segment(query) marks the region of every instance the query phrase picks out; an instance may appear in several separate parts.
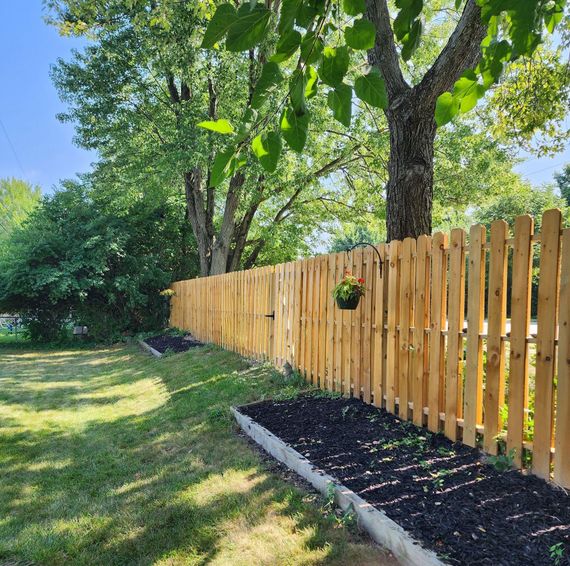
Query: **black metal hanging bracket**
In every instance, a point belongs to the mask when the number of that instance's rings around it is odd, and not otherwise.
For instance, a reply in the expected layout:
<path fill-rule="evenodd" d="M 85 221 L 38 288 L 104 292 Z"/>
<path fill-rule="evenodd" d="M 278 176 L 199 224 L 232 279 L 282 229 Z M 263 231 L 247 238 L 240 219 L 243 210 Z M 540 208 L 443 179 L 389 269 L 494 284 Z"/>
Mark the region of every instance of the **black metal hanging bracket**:
<path fill-rule="evenodd" d="M 372 244 L 368 242 L 359 242 L 346 249 L 347 256 L 353 249 L 354 249 L 359 246 L 368 246 L 372 248 L 375 252 L 378 257 L 379 264 L 379 269 L 380 277 L 382 277 L 383 263 L 382 257 L 381 256 L 377 248 Z"/>

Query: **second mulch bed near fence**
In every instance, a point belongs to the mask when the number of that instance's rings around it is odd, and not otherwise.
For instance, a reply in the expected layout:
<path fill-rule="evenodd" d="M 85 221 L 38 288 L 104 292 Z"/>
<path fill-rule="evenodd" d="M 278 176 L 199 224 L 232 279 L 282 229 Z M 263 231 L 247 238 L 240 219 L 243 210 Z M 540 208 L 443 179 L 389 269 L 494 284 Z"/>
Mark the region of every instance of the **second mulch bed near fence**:
<path fill-rule="evenodd" d="M 500 472 L 484 461 L 480 452 L 404 422 L 384 411 L 356 400 L 307 395 L 288 401 L 266 401 L 239 409 L 290 445 L 317 466 L 337 479 L 344 485 L 383 511 L 426 547 L 435 551 L 443 560 L 453 564 L 486 565 L 570 565 L 570 497 L 566 492 L 532 476 L 526 476 L 517 471 Z M 558 563 L 554 553 L 558 549 Z"/>
<path fill-rule="evenodd" d="M 185 336 L 177 336 L 168 334 L 159 335 L 145 339 L 146 344 L 147 344 L 162 354 L 168 351 L 178 353 L 187 351 L 193 347 L 205 345 L 203 343 L 195 339 L 189 334 Z"/>

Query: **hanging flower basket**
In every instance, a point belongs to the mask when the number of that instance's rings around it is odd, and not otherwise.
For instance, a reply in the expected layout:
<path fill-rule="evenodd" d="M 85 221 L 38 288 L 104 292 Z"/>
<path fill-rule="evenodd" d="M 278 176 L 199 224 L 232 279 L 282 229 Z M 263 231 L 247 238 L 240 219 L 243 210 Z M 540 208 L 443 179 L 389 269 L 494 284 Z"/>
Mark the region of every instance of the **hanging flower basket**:
<path fill-rule="evenodd" d="M 355 310 L 358 306 L 360 299 L 360 295 L 352 295 L 346 299 L 340 297 L 336 297 L 336 302 L 338 307 L 343 310 Z"/>
<path fill-rule="evenodd" d="M 338 307 L 343 310 L 355 310 L 359 303 L 360 299 L 365 293 L 365 280 L 362 278 L 356 278 L 351 272 L 347 270 L 343 279 L 337 284 L 333 290 L 332 295 L 336 302 Z"/>

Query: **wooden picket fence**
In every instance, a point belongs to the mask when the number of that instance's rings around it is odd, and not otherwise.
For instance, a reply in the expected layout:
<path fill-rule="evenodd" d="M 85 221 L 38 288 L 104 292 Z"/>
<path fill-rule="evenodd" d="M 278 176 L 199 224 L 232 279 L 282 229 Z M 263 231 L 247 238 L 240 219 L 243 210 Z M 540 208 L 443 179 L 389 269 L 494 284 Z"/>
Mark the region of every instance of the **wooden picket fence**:
<path fill-rule="evenodd" d="M 191 331 L 198 338 L 250 357 L 268 360 L 280 367 L 287 361 L 317 387 L 359 398 L 415 423 L 496 455 L 501 442 L 520 467 L 532 457 L 531 472 L 560 484 L 570 488 L 570 229 L 563 229 L 560 210 L 549 210 L 543 214 L 540 234 L 535 234 L 531 216 L 517 217 L 512 236 L 504 220 L 492 223 L 488 240 L 485 226 L 473 225 L 468 233 L 454 228 L 449 237 L 442 233 L 377 246 L 384 267 L 380 271 L 378 257 L 371 247 L 310 258 L 279 265 L 174 283 L 170 325 Z M 339 310 L 330 293 L 347 269 L 365 279 L 367 292 L 356 311 Z M 536 320 L 530 320 L 534 260 L 534 281 L 538 279 Z M 510 325 L 507 316 L 507 301 L 510 306 Z"/>

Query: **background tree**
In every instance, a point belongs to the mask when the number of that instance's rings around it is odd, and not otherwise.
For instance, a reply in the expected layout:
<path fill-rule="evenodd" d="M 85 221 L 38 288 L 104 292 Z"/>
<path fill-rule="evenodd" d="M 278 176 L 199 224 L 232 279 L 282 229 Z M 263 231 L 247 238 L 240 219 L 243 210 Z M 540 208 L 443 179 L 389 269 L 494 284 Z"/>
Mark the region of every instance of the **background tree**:
<path fill-rule="evenodd" d="M 189 246 L 183 229 L 184 219 L 178 204 L 153 198 L 148 200 L 140 199 L 118 206 L 116 202 L 110 207 L 105 194 L 91 187 L 89 178 L 84 178 L 82 183 L 68 183 L 53 195 L 44 198 L 25 224 L 14 231 L 0 260 L 0 311 L 17 312 L 22 316 L 33 340 L 54 340 L 63 334 L 68 320 L 87 325 L 93 338 L 111 342 L 123 333 L 157 329 L 165 324 L 167 315 L 159 292 L 176 279 L 194 276 L 197 272 L 197 259 L 195 255 L 184 256 L 180 251 Z"/>
<path fill-rule="evenodd" d="M 349 137 L 319 137 L 319 133 L 327 125 L 326 113 L 315 110 L 317 129 L 311 137 L 311 150 L 303 158 L 287 150 L 278 164 L 272 157 L 250 158 L 247 168 L 244 159 L 229 152 L 226 138 L 211 132 L 234 132 L 230 122 L 247 124 L 254 120 L 257 113 L 256 85 L 262 80 L 260 68 L 272 46 L 243 54 L 223 52 L 212 55 L 198 48 L 204 31 L 203 4 L 173 1 L 131 3 L 125 0 L 116 0 L 110 3 L 87 1 L 50 3 L 54 20 L 62 30 L 89 35 L 92 43 L 70 61 L 59 61 L 53 74 L 56 85 L 71 109 L 61 118 L 77 123 L 78 141 L 84 146 L 98 149 L 102 158 L 98 168 L 118 187 L 130 186 L 138 192 L 148 183 L 169 185 L 173 192 L 182 190 L 185 197 L 186 214 L 197 244 L 202 275 L 220 273 L 256 263 L 265 246 L 287 232 L 284 226 L 293 222 L 300 224 L 298 203 L 324 202 L 325 194 L 318 182 L 330 173 L 364 157 L 360 144 Z M 218 120 L 218 114 L 224 114 L 229 120 Z"/>
<path fill-rule="evenodd" d="M 562 197 L 564 198 L 567 205 L 570 206 L 570 164 L 567 164 L 561 173 L 555 173 L 554 176 Z"/>
<path fill-rule="evenodd" d="M 10 236 L 11 232 L 23 222 L 37 205 L 41 198 L 41 191 L 39 187 L 32 185 L 25 181 L 14 178 L 4 178 L 0 180 L 0 242 L 4 241 Z M 0 253 L 3 245 L 0 243 Z"/>

